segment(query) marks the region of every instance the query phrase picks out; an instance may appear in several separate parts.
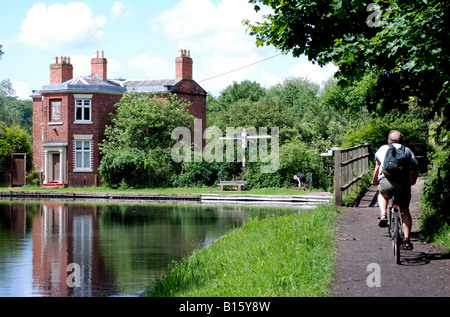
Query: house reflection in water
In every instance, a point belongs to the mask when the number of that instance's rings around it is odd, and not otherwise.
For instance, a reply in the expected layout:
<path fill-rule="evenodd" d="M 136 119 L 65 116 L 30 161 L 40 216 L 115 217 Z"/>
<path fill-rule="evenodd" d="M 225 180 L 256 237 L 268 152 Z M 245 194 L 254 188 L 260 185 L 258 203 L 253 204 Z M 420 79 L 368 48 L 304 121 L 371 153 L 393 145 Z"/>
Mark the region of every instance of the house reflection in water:
<path fill-rule="evenodd" d="M 100 256 L 98 239 L 96 235 L 101 207 L 97 206 L 64 204 L 60 203 L 42 203 L 38 214 L 33 215 L 32 227 L 33 243 L 33 286 L 34 292 L 48 296 L 81 296 L 85 297 L 100 296 L 102 291 L 101 283 L 107 281 Z M 79 277 L 79 287 L 75 287 L 67 282 L 69 276 Z M 67 267 L 72 263 L 78 264 L 80 269 L 79 276 L 72 270 Z"/>
<path fill-rule="evenodd" d="M 0 201 L 0 296 L 65 296 L 69 297 L 126 296 L 138 296 L 146 289 L 167 272 L 168 264 L 181 259 L 196 249 L 204 247 L 219 238 L 232 229 L 240 227 L 247 222 L 247 211 L 238 207 L 161 204 L 134 203 L 102 203 L 15 201 Z M 278 209 L 267 211 L 263 208 L 251 208 L 251 217 L 258 217 L 271 214 L 281 214 L 285 212 Z M 75 283 L 68 283 L 68 277 L 75 277 Z M 71 265 L 75 264 L 76 272 Z"/>

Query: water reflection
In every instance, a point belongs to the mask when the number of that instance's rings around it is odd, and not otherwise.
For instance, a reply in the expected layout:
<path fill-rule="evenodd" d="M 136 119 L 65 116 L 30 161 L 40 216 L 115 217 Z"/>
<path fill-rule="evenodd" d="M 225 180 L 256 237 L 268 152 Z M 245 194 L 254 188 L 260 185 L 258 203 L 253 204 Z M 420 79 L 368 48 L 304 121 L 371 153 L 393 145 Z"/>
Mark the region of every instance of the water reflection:
<path fill-rule="evenodd" d="M 86 204 L 47 202 L 0 202 L 0 296 L 137 296 L 166 271 L 168 264 L 185 256 L 195 248 L 201 247 L 215 240 L 233 228 L 245 224 L 249 215 L 256 216 L 266 215 L 270 213 L 284 213 L 292 211 L 262 208 L 220 207 L 207 207 L 196 205 L 104 204 Z"/>

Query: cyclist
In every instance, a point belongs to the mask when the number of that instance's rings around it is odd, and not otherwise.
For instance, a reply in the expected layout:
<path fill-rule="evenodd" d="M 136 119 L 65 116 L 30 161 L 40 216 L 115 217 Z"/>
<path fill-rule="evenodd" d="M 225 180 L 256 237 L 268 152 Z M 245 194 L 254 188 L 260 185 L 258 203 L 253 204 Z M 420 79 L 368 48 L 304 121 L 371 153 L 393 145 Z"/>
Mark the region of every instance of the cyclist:
<path fill-rule="evenodd" d="M 397 179 L 387 176 L 382 172 L 383 168 L 383 164 L 387 152 L 391 144 L 397 149 L 401 148 L 401 143 L 403 136 L 401 132 L 393 129 L 389 134 L 388 139 L 388 145 L 381 146 L 375 155 L 376 163 L 372 183 L 374 185 L 378 185 L 378 202 L 381 213 L 379 224 L 380 227 L 386 227 L 388 219 L 386 213 L 389 199 L 394 198 L 394 204 L 399 206 L 402 217 L 402 226 L 405 237 L 403 246 L 407 249 L 412 249 L 412 245 L 410 239 L 412 220 L 409 210 L 409 206 L 411 198 L 411 186 L 415 184 L 418 176 L 416 168 L 418 164 L 416 157 L 410 149 L 406 147 L 404 148 L 408 163 L 411 173 L 406 173 L 401 179 Z"/>

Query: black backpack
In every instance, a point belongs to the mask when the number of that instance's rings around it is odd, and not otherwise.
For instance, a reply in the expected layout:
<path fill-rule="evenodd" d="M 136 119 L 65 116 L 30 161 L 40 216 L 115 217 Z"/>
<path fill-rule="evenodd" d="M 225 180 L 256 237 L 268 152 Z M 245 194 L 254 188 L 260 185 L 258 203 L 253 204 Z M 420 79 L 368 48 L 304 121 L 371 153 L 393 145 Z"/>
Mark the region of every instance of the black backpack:
<path fill-rule="evenodd" d="M 408 179 L 404 179 L 409 175 L 409 160 L 405 150 L 406 149 L 403 145 L 398 149 L 391 144 L 389 144 L 389 148 L 386 154 L 383 165 L 382 173 L 388 178 L 401 181 L 405 181 Z"/>

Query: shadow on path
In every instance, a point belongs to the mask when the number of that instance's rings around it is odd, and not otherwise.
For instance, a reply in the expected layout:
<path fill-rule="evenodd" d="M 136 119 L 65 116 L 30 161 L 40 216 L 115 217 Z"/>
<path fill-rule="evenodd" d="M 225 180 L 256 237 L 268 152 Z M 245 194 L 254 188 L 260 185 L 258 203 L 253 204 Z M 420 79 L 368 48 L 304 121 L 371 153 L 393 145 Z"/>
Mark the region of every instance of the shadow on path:
<path fill-rule="evenodd" d="M 389 296 L 404 297 L 410 296 L 419 297 L 450 297 L 450 254 L 443 253 L 443 249 L 426 243 L 419 237 L 417 219 L 420 213 L 420 192 L 424 183 L 424 179 L 419 179 L 417 184 L 412 187 L 412 198 L 410 209 L 413 219 L 413 225 L 411 239 L 415 249 L 408 251 L 402 251 L 401 256 L 401 264 L 396 264 L 387 228 L 378 227 L 379 208 L 377 202 L 377 189 L 374 185 L 365 195 L 357 208 L 340 208 L 343 212 L 339 215 L 336 232 L 337 254 L 334 282 L 331 287 L 332 296 L 339 297 L 385 297 Z"/>

